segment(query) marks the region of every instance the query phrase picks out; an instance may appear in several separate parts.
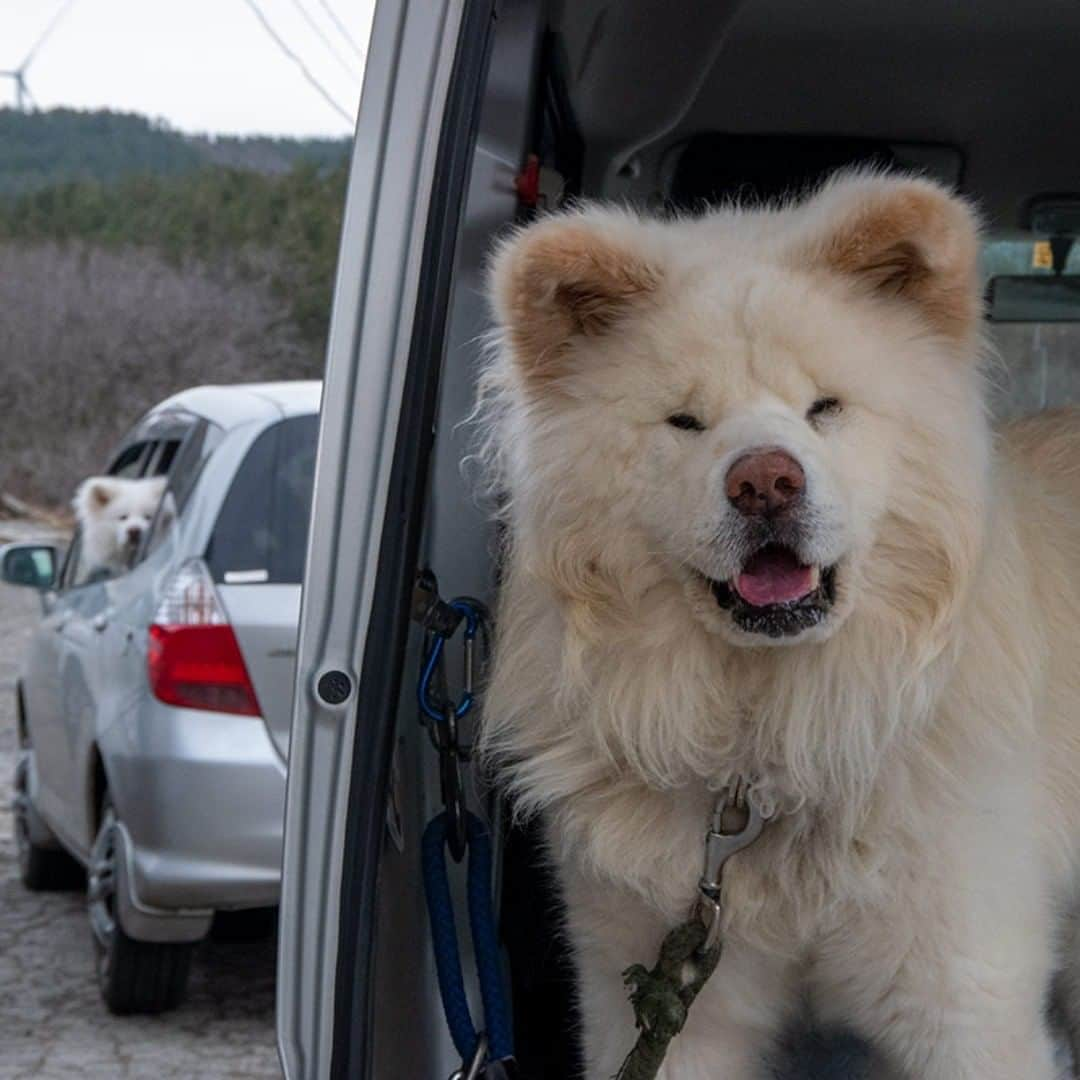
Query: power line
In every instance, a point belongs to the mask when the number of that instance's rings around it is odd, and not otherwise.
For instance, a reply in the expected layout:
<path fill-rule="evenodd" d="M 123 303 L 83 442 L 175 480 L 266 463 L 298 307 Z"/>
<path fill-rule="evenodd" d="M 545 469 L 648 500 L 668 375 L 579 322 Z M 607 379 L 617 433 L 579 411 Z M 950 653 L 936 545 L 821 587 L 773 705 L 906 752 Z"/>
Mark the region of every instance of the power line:
<path fill-rule="evenodd" d="M 314 19 L 301 0 L 292 0 L 293 4 L 297 9 L 305 21 L 322 42 L 341 67 L 351 78 L 355 79 L 358 73 L 355 67 L 342 57 L 333 43 Z"/>
<path fill-rule="evenodd" d="M 307 80 L 333 109 L 339 113 L 346 122 L 352 124 L 354 119 L 329 93 L 313 75 L 300 58 L 287 44 L 275 30 L 266 18 L 256 0 L 244 0 L 263 26 L 266 31 L 285 54 L 300 70 Z"/>
<path fill-rule="evenodd" d="M 318 0 L 319 4 L 329 17 L 342 35 L 349 43 L 360 59 L 363 60 L 365 55 L 364 51 L 352 37 L 327 0 Z"/>

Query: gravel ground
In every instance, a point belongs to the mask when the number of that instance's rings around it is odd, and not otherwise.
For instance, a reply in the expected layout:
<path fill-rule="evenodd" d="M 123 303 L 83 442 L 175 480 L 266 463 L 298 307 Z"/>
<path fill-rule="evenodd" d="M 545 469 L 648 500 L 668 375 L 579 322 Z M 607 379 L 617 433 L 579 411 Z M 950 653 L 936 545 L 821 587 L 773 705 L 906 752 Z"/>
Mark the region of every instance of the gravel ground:
<path fill-rule="evenodd" d="M 18 878 L 10 809 L 15 747 L 13 685 L 38 609 L 36 597 L 27 590 L 0 587 L 0 1049 L 0 1080 L 44 1080 L 146 1078 L 157 1080 L 243 1080 L 281 1076 L 274 1036 L 274 942 L 238 945 L 206 942 L 196 953 L 187 1001 L 178 1009 L 161 1017 L 118 1018 L 106 1013 L 95 983 L 92 948 L 81 893 L 33 894 L 24 889 Z M 0 522 L 0 543 L 21 531 L 8 522 Z"/>

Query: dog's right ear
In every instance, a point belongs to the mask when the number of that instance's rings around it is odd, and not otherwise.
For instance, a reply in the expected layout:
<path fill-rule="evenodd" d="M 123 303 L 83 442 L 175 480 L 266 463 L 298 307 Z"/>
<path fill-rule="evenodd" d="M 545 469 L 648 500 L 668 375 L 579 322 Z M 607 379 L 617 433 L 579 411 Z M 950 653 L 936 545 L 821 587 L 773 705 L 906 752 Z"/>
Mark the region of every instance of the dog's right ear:
<path fill-rule="evenodd" d="M 112 501 L 116 491 L 107 477 L 92 477 L 83 481 L 80 485 L 73 500 L 73 507 L 78 511 L 102 510 Z"/>
<path fill-rule="evenodd" d="M 497 320 L 503 328 L 516 359 L 530 377 L 542 378 L 558 374 L 568 347 L 577 340 L 603 337 L 636 305 L 650 298 L 659 288 L 662 273 L 634 246 L 630 233 L 638 224 L 628 215 L 610 211 L 589 211 L 552 217 L 517 232 L 500 246 L 492 263 L 489 278 L 489 292 Z"/>

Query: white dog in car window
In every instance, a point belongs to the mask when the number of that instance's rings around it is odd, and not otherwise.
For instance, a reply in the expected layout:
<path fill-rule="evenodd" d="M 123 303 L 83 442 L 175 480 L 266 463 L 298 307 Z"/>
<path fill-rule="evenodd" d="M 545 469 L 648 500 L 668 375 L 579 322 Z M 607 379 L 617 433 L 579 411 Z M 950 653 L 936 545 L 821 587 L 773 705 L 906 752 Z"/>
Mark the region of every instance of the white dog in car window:
<path fill-rule="evenodd" d="M 122 573 L 128 569 L 153 519 L 165 489 L 166 478 L 130 479 L 99 476 L 86 479 L 78 488 L 73 503 L 82 537 L 84 565 L 89 573 L 104 571 Z"/>

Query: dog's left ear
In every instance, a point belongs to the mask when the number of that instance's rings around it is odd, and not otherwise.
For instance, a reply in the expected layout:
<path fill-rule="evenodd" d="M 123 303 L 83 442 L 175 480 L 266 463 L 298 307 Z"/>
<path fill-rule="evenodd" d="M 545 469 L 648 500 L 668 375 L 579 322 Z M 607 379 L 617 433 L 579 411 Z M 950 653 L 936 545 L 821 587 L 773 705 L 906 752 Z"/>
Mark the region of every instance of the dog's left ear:
<path fill-rule="evenodd" d="M 638 233 L 642 224 L 627 213 L 596 209 L 548 218 L 513 235 L 495 254 L 489 273 L 489 292 L 496 317 L 506 332 L 516 359 L 530 377 L 558 375 L 569 347 L 576 341 L 604 338 L 639 304 L 647 302 L 660 285 L 661 273 L 642 251 Z"/>
<path fill-rule="evenodd" d="M 961 344 L 969 341 L 978 327 L 983 307 L 978 269 L 979 221 L 969 204 L 934 182 L 918 178 L 848 174 L 829 183 L 802 208 L 809 216 L 810 237 L 798 248 L 798 259 L 838 272 L 866 293 L 911 304 L 934 331 Z"/>

